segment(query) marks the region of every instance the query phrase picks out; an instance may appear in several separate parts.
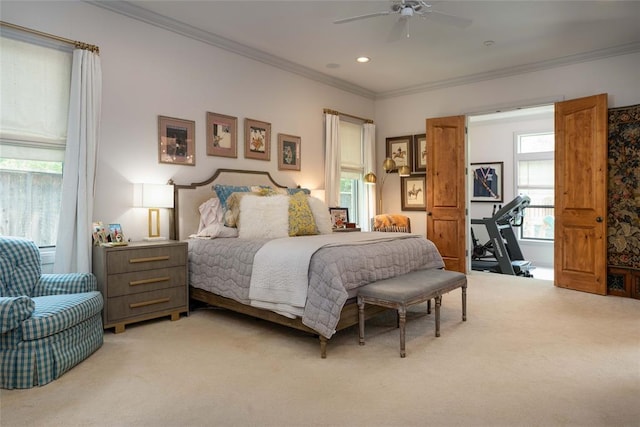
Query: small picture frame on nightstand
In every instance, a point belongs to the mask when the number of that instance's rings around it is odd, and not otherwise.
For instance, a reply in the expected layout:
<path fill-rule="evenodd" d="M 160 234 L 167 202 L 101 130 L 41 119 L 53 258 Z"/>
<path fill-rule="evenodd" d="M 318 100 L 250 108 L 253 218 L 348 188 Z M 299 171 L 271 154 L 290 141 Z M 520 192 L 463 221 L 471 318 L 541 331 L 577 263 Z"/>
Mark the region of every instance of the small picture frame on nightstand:
<path fill-rule="evenodd" d="M 109 224 L 109 239 L 112 245 L 126 245 L 127 243 L 126 239 L 123 233 L 121 225 L 117 223 Z"/>
<path fill-rule="evenodd" d="M 329 210 L 333 229 L 345 228 L 349 220 L 348 208 L 344 207 L 330 207 Z"/>

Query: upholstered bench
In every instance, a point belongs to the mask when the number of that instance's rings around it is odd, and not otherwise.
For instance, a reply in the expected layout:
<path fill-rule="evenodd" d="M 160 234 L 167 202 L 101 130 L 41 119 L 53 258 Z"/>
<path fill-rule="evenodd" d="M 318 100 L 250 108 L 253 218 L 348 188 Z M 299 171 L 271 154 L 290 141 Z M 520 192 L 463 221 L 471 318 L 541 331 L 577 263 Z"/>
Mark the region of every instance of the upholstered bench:
<path fill-rule="evenodd" d="M 359 312 L 359 344 L 364 346 L 364 329 L 365 325 L 364 314 L 365 303 L 394 309 L 398 312 L 400 335 L 400 356 L 405 358 L 405 335 L 406 311 L 408 306 L 435 299 L 435 336 L 440 337 L 440 310 L 442 295 L 457 288 L 462 288 L 462 320 L 466 322 L 466 294 L 467 282 L 466 277 L 463 273 L 443 270 L 430 269 L 415 271 L 399 276 L 372 283 L 362 287 L 358 290 L 357 301 Z"/>

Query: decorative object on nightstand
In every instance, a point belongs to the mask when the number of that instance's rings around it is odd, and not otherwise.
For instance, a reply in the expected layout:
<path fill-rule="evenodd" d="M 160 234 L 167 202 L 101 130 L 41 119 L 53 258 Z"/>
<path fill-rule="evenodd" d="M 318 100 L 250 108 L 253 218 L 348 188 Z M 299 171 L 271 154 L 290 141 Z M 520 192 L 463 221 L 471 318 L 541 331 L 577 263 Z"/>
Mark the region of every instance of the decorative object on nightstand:
<path fill-rule="evenodd" d="M 93 246 L 93 272 L 98 281 L 98 287 L 104 298 L 103 323 L 105 329 L 114 327 L 116 333 L 124 332 L 125 325 L 141 321 L 170 315 L 172 320 L 178 320 L 181 313 L 188 313 L 187 258 L 187 243 L 176 241 L 159 241 L 155 242 L 133 242 L 126 246 L 107 247 L 103 246 Z"/>
<path fill-rule="evenodd" d="M 133 199 L 133 207 L 149 208 L 148 215 L 148 237 L 144 240 L 167 240 L 160 235 L 160 213 L 159 208 L 173 208 L 173 185 L 153 184 L 141 183 L 143 184 L 134 184 Z"/>
<path fill-rule="evenodd" d="M 378 206 L 377 213 L 382 213 L 383 204 L 382 203 L 382 192 L 385 180 L 387 175 L 392 172 L 397 170 L 400 177 L 406 177 L 410 176 L 411 172 L 409 167 L 405 165 L 397 168 L 395 161 L 388 156 L 383 163 L 383 168 L 385 172 L 380 183 L 378 190 Z M 377 183 L 377 177 L 373 172 L 369 172 L 364 176 L 364 180 L 365 184 L 373 185 Z"/>

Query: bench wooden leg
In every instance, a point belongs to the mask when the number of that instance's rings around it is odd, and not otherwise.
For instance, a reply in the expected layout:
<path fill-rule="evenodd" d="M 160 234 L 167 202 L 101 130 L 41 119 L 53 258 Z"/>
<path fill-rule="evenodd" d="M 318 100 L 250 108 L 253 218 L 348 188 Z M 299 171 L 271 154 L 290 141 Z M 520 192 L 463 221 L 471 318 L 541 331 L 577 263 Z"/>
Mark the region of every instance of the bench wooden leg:
<path fill-rule="evenodd" d="M 357 299 L 358 310 L 359 326 L 359 345 L 364 345 L 365 343 L 364 333 L 365 325 L 365 319 L 364 308 L 365 304 L 360 296 Z"/>
<path fill-rule="evenodd" d="M 327 351 L 327 338 L 321 335 L 319 336 L 320 350 L 321 358 L 324 359 L 326 359 Z"/>
<path fill-rule="evenodd" d="M 462 320 L 465 321 L 467 320 L 466 315 L 467 309 L 466 305 L 467 301 L 467 286 L 465 283 L 462 287 Z"/>
<path fill-rule="evenodd" d="M 430 299 L 428 300 L 427 301 L 427 314 L 431 314 L 431 299 Z"/>
<path fill-rule="evenodd" d="M 405 337 L 406 315 L 406 308 L 404 305 L 398 308 L 399 323 L 400 335 L 400 357 L 403 358 L 406 356 L 405 347 Z"/>
<path fill-rule="evenodd" d="M 439 295 L 435 297 L 435 336 L 438 337 L 440 336 L 440 310 L 442 297 L 443 296 Z"/>

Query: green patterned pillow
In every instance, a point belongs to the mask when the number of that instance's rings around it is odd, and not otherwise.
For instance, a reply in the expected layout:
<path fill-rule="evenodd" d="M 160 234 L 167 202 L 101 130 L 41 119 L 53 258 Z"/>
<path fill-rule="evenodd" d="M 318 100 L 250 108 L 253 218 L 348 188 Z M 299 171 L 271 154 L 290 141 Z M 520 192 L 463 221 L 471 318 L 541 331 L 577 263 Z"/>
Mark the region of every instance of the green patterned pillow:
<path fill-rule="evenodd" d="M 307 199 L 308 197 L 305 193 L 299 192 L 289 197 L 289 236 L 316 235 L 318 231 L 315 220 Z"/>

